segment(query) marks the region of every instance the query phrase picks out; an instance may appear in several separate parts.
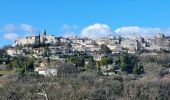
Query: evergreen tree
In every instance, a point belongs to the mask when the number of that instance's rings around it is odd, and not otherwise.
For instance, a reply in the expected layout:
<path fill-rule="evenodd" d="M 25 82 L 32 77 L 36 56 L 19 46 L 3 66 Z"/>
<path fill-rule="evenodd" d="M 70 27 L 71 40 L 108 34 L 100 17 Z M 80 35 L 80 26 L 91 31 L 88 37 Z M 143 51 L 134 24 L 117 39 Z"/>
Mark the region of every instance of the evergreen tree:
<path fill-rule="evenodd" d="M 131 54 L 125 53 L 123 53 L 119 55 L 117 63 L 118 63 L 122 71 L 124 71 L 128 73 L 132 73 L 133 71 L 134 70 L 138 70 L 139 64 L 138 65 L 139 61 L 139 60 L 137 56 Z"/>
<path fill-rule="evenodd" d="M 104 54 L 108 54 L 113 52 L 106 46 L 108 45 L 102 45 L 101 48 L 101 52 Z"/>
<path fill-rule="evenodd" d="M 95 60 L 91 57 L 92 58 L 90 58 L 87 60 L 88 62 L 86 66 L 86 69 L 89 70 L 96 70 L 97 69 Z"/>
<path fill-rule="evenodd" d="M 40 48 L 41 42 L 41 38 L 40 33 L 38 37 L 39 39 L 39 43 L 38 44 Z"/>

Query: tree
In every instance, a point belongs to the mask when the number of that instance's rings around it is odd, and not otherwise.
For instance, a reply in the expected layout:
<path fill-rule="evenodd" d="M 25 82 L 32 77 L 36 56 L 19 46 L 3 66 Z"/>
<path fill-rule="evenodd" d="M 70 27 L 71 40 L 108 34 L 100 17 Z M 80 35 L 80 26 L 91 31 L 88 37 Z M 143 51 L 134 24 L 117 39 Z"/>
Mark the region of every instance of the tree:
<path fill-rule="evenodd" d="M 125 53 L 123 53 L 119 55 L 118 58 L 118 63 L 122 71 L 124 71 L 128 73 L 132 73 L 135 67 L 135 71 L 139 71 L 141 67 L 139 67 L 139 58 L 136 56 L 131 54 Z"/>
<path fill-rule="evenodd" d="M 161 64 L 163 67 L 170 68 L 170 55 L 167 53 L 158 53 L 157 58 L 156 56 L 157 63 Z"/>
<path fill-rule="evenodd" d="M 101 52 L 104 54 L 108 54 L 113 52 L 106 46 L 108 45 L 101 45 Z"/>
<path fill-rule="evenodd" d="M 108 65 L 113 63 L 113 58 L 111 57 L 106 57 L 108 56 L 104 57 L 103 57 L 100 62 L 100 65 Z"/>
<path fill-rule="evenodd" d="M 71 49 L 72 46 L 71 43 L 68 43 L 64 46 L 68 49 Z"/>
<path fill-rule="evenodd" d="M 70 56 L 68 59 L 68 61 L 72 63 L 77 67 L 84 67 L 85 63 L 85 59 L 84 56 Z"/>
<path fill-rule="evenodd" d="M 43 57 L 49 57 L 49 50 L 48 46 L 45 46 L 44 49 Z"/>
<path fill-rule="evenodd" d="M 86 66 L 85 66 L 87 70 L 96 70 L 97 69 L 95 60 L 91 57 L 87 60 L 87 62 Z"/>
<path fill-rule="evenodd" d="M 142 65 L 138 65 L 140 66 L 136 66 L 133 70 L 133 74 L 135 74 L 139 75 L 144 73 L 144 69 Z"/>
<path fill-rule="evenodd" d="M 4 49 L 0 49 L 0 58 L 2 58 L 6 56 L 7 56 L 7 54 L 5 50 Z"/>
<path fill-rule="evenodd" d="M 28 72 L 32 71 L 30 72 L 34 71 L 34 63 L 32 62 L 34 62 L 32 58 L 26 58 L 24 62 L 24 65 L 26 69 L 25 70 L 25 74 L 28 70 Z"/>
<path fill-rule="evenodd" d="M 19 57 L 15 57 L 14 60 L 11 61 L 7 66 L 8 69 L 10 70 L 14 70 L 22 75 L 27 73 L 28 72 L 33 72 L 34 70 L 34 62 L 33 58 L 28 57 L 18 56 Z"/>
<path fill-rule="evenodd" d="M 10 57 L 7 53 L 5 48 L 1 48 L 3 49 L 0 48 L 0 65 L 1 64 L 4 62 L 8 63 L 9 61 L 9 57 Z"/>
<path fill-rule="evenodd" d="M 39 33 L 38 40 L 38 44 L 40 48 L 41 45 L 41 37 Z"/>
<path fill-rule="evenodd" d="M 61 62 L 57 62 L 57 66 L 56 69 L 57 67 L 57 72 L 58 76 L 67 76 L 76 74 L 78 72 L 76 67 L 74 66 L 73 65 L 73 64 L 68 63 L 64 62 L 66 63 Z"/>

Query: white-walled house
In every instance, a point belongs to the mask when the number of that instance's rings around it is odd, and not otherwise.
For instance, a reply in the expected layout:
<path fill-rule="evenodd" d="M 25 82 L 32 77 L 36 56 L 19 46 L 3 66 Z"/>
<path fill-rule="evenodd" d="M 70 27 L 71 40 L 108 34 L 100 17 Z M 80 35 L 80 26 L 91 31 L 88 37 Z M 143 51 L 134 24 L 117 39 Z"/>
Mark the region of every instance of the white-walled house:
<path fill-rule="evenodd" d="M 114 50 L 118 47 L 115 45 L 107 45 L 107 46 L 110 50 Z"/>
<path fill-rule="evenodd" d="M 85 40 L 82 38 L 72 38 L 71 41 L 72 43 L 79 44 L 84 44 Z"/>
<path fill-rule="evenodd" d="M 107 38 L 103 38 L 101 39 L 97 39 L 96 42 L 98 45 L 103 45 L 104 44 L 105 45 L 109 43 L 109 40 Z"/>
<path fill-rule="evenodd" d="M 39 63 L 39 67 L 36 67 L 34 71 L 38 72 L 38 74 L 46 76 L 50 76 L 53 75 L 51 76 L 57 75 L 57 68 L 49 66 L 48 62 L 46 61 L 42 61 L 44 62 Z"/>
<path fill-rule="evenodd" d="M 45 43 L 48 44 L 56 44 L 58 41 L 56 37 L 52 35 L 48 36 L 46 36 L 46 40 Z"/>
<path fill-rule="evenodd" d="M 86 38 L 84 41 L 84 45 L 85 43 L 86 45 L 95 43 L 95 41 L 91 39 Z"/>
<path fill-rule="evenodd" d="M 96 61 L 100 61 L 102 58 L 102 57 L 106 56 L 102 54 L 103 55 L 98 54 L 97 55 L 93 55 L 93 59 Z"/>
<path fill-rule="evenodd" d="M 18 49 L 14 48 L 8 48 L 7 50 L 7 54 L 11 56 L 14 56 L 19 55 L 23 53 L 23 50 Z"/>
<path fill-rule="evenodd" d="M 52 76 L 50 75 L 54 76 L 57 75 L 57 69 L 56 68 L 52 68 L 42 67 L 37 67 L 36 66 L 35 71 L 39 73 L 38 74 L 46 76 Z"/>
<path fill-rule="evenodd" d="M 129 53 L 132 53 L 138 50 L 139 46 L 138 41 L 136 40 L 125 39 L 127 40 L 123 40 L 121 41 L 121 45 L 123 48 L 127 48 Z"/>
<path fill-rule="evenodd" d="M 86 50 L 85 46 L 76 44 L 74 44 L 72 48 L 73 51 L 80 51 L 78 52 L 86 51 Z"/>
<path fill-rule="evenodd" d="M 15 39 L 13 46 L 22 45 L 34 44 L 38 44 L 39 42 L 39 36 L 32 36 L 28 37 L 20 38 L 16 40 Z"/>
<path fill-rule="evenodd" d="M 94 46 L 90 48 L 90 51 L 94 52 L 95 51 L 100 51 L 101 49 L 101 47 L 99 46 Z"/>
<path fill-rule="evenodd" d="M 40 34 L 42 35 L 34 36 L 30 36 L 19 38 L 14 41 L 13 46 L 22 45 L 22 46 L 27 45 L 35 45 L 36 43 L 36 45 L 40 43 L 41 43 L 45 44 L 43 43 L 50 44 L 54 44 L 58 42 L 58 40 L 55 36 L 51 35 L 46 35 L 46 30 L 42 30 L 44 31 Z M 61 41 L 65 41 L 64 39 L 66 38 L 63 38 L 63 40 L 62 39 L 61 37 Z"/>
<path fill-rule="evenodd" d="M 63 43 L 70 43 L 71 42 L 68 38 L 60 37 L 60 42 Z"/>

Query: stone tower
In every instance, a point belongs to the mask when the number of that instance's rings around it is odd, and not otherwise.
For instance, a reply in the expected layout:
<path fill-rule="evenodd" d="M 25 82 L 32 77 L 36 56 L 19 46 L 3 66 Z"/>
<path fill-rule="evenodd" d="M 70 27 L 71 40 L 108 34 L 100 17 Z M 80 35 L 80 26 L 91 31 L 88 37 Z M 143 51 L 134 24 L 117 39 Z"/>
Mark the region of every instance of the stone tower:
<path fill-rule="evenodd" d="M 41 34 L 41 43 L 44 44 L 45 44 L 46 38 L 46 34 L 47 34 L 45 29 L 44 29 Z"/>
<path fill-rule="evenodd" d="M 45 37 L 46 37 L 46 32 L 45 28 L 42 32 L 42 36 Z"/>

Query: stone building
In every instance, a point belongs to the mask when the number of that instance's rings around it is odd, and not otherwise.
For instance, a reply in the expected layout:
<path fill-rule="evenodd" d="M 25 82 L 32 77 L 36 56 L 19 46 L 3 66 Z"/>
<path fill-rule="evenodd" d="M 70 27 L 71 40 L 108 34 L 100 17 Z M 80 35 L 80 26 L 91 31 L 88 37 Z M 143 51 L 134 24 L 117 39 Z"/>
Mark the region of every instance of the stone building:
<path fill-rule="evenodd" d="M 139 44 L 137 40 L 133 40 L 127 39 L 126 40 L 122 40 L 121 42 L 121 46 L 124 48 L 127 48 L 128 50 L 128 52 L 137 52 L 135 51 L 139 50 Z"/>
<path fill-rule="evenodd" d="M 155 45 L 165 47 L 170 47 L 170 37 L 165 37 L 165 35 L 160 33 L 158 33 L 158 35 L 154 37 L 154 41 Z"/>
<path fill-rule="evenodd" d="M 40 34 L 37 36 L 32 36 L 20 38 L 15 40 L 13 46 L 22 45 L 22 46 L 27 45 L 31 45 L 46 44 L 54 44 L 58 42 L 56 41 L 58 41 L 56 37 L 52 35 L 47 36 L 46 34 L 47 34 L 46 30 L 43 30 L 41 36 Z"/>

